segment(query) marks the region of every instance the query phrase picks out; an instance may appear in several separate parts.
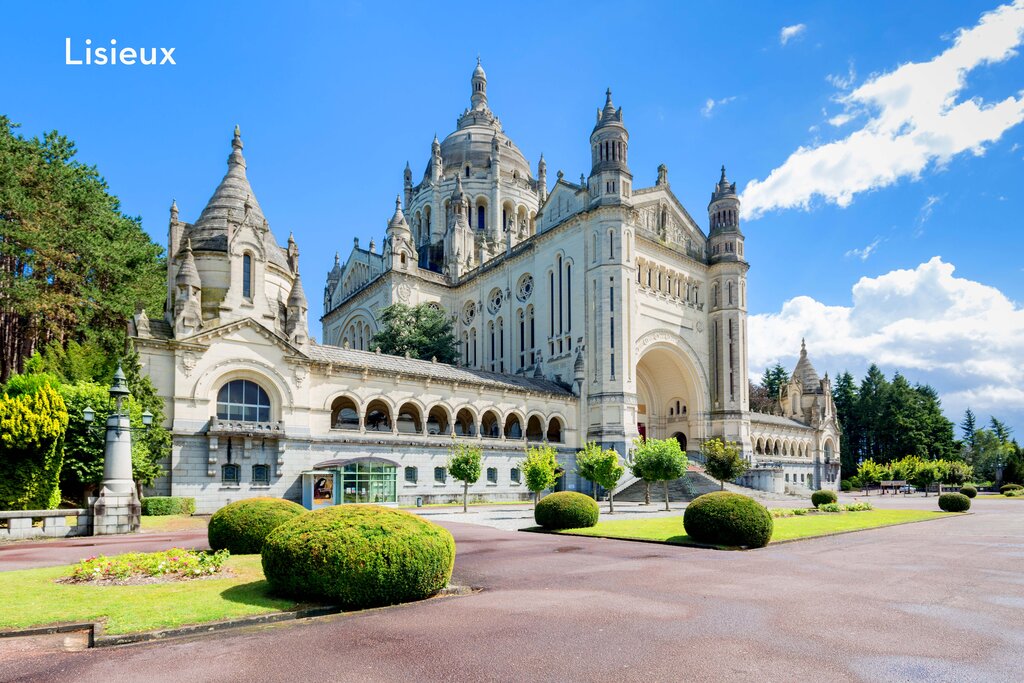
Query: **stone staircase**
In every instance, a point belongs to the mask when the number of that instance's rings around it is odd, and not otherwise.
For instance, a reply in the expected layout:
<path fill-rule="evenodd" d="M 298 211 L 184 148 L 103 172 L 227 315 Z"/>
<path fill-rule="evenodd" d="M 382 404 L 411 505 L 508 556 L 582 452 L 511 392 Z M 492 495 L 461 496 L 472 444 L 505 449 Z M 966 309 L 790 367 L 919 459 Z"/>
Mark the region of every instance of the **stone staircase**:
<path fill-rule="evenodd" d="M 701 471 L 696 471 L 691 469 L 683 477 L 669 482 L 669 499 L 673 502 L 687 502 L 703 494 L 720 490 L 720 484 Z M 615 495 L 615 502 L 643 502 L 645 498 L 645 483 L 641 480 L 637 480 Z M 651 498 L 653 504 L 664 500 L 663 487 L 661 483 L 653 483 L 651 487 Z"/>

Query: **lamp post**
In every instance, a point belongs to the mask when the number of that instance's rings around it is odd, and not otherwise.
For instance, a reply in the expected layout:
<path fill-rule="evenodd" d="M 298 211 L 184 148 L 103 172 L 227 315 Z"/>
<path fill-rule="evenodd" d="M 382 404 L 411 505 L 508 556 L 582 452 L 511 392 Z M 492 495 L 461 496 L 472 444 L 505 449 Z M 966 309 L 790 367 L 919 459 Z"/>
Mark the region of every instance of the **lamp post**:
<path fill-rule="evenodd" d="M 129 533 L 138 529 L 141 508 L 132 475 L 132 459 L 130 415 L 124 402 L 130 394 L 125 374 L 119 364 L 108 393 L 115 402 L 115 408 L 106 421 L 104 464 L 104 476 L 99 496 L 92 505 L 93 511 L 93 534 Z M 83 411 L 83 418 L 92 428 L 96 413 L 88 405 Z M 152 423 L 153 415 L 147 411 L 142 414 L 143 429 L 148 429 Z"/>

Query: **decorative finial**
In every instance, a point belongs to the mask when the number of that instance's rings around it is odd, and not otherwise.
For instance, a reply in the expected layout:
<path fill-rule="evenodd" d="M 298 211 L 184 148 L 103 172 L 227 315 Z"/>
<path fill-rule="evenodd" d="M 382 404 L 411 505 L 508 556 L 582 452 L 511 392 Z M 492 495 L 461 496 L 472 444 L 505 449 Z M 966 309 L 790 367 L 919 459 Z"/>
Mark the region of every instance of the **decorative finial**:
<path fill-rule="evenodd" d="M 187 254 L 191 255 L 192 251 L 191 242 L 190 236 L 188 239 L 187 237 L 186 243 L 185 250 Z"/>
<path fill-rule="evenodd" d="M 340 257 L 339 252 L 336 251 L 334 258 L 334 262 L 335 266 L 339 266 L 340 264 Z"/>
<path fill-rule="evenodd" d="M 395 206 L 396 210 L 396 214 L 397 213 L 401 211 L 401 197 L 400 195 L 396 195 Z"/>
<path fill-rule="evenodd" d="M 721 182 L 725 182 L 726 180 L 726 169 L 724 163 L 721 168 Z"/>
<path fill-rule="evenodd" d="M 805 338 L 801 338 L 801 353 L 802 355 L 806 355 L 806 347 Z"/>
<path fill-rule="evenodd" d="M 240 150 L 244 147 L 240 134 L 240 127 L 236 123 L 233 136 L 232 147 L 236 149 Z"/>
<path fill-rule="evenodd" d="M 481 57 L 479 53 L 478 52 L 477 59 L 477 66 L 481 66 Z"/>

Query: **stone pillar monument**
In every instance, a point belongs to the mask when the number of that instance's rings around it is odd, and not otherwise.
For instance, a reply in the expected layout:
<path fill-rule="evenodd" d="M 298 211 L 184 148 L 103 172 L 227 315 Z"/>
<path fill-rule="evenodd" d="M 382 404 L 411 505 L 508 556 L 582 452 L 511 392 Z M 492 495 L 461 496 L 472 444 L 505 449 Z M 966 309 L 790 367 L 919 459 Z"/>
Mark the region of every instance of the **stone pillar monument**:
<path fill-rule="evenodd" d="M 136 532 L 140 528 L 141 506 L 132 476 L 132 456 L 130 419 L 127 410 L 123 408 L 123 402 L 130 394 L 123 371 L 119 366 L 109 393 L 116 402 L 115 411 L 107 418 L 106 427 L 104 478 L 99 495 L 88 500 L 93 512 L 93 535 L 122 534 Z"/>

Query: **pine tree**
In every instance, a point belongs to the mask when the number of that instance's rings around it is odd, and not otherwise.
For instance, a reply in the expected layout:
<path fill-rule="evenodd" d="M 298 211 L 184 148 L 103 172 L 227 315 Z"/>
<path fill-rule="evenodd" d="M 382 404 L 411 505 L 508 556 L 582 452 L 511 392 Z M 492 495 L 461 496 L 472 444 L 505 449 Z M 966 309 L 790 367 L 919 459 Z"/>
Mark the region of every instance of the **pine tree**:
<path fill-rule="evenodd" d="M 862 429 L 857 414 L 857 405 L 858 395 L 853 376 L 847 370 L 839 375 L 833 388 L 833 397 L 841 430 L 840 442 L 842 474 L 845 479 L 855 474 L 858 460 L 862 451 Z"/>
<path fill-rule="evenodd" d="M 1002 421 L 991 415 L 990 420 L 990 429 L 1001 443 L 1005 444 L 1009 442 L 1012 430 Z"/>
<path fill-rule="evenodd" d="M 968 407 L 965 412 L 963 421 L 959 425 L 963 435 L 964 442 L 969 448 L 973 449 L 975 445 L 975 433 L 978 428 L 976 422 L 976 417 L 972 410 Z"/>
<path fill-rule="evenodd" d="M 776 363 L 775 365 L 765 370 L 761 380 L 761 384 L 764 388 L 768 398 L 774 402 L 777 398 L 782 387 L 789 383 L 790 378 L 788 373 L 781 363 Z"/>
<path fill-rule="evenodd" d="M 872 364 L 861 383 L 858 395 L 856 413 L 857 419 L 863 430 L 863 450 L 860 456 L 864 458 L 873 458 L 877 460 L 882 460 L 882 442 L 881 433 L 883 421 L 885 396 L 889 389 L 889 383 L 877 365 Z"/>

